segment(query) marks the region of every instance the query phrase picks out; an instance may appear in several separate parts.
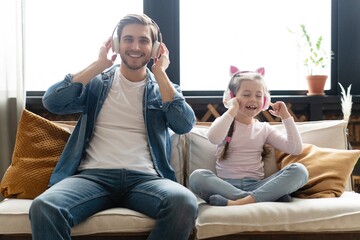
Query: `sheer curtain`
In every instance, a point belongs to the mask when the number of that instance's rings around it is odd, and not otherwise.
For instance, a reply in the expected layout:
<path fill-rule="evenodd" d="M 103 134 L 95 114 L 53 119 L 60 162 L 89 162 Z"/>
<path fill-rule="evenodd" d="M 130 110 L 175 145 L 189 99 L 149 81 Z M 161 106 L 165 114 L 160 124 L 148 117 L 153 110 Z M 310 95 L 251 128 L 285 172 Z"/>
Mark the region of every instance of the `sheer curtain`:
<path fill-rule="evenodd" d="M 23 43 L 22 39 L 22 0 L 1 0 L 0 3 L 0 177 L 2 177 L 11 162 L 11 158 L 14 146 L 18 121 L 25 106 L 25 96 L 23 76 L 23 55 L 22 47 Z"/>

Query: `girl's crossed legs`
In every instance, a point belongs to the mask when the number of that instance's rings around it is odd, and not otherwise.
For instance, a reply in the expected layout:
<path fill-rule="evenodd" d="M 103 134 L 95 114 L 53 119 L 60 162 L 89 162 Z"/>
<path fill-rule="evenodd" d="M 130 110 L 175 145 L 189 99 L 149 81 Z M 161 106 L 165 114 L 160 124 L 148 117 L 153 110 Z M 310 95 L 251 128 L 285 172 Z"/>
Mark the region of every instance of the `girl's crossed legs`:
<path fill-rule="evenodd" d="M 190 175 L 189 184 L 192 191 L 211 205 L 223 206 L 230 205 L 241 205 L 256 202 L 276 201 L 280 199 L 283 201 L 288 201 L 286 197 L 306 184 L 308 180 L 308 172 L 304 165 L 298 163 L 294 163 L 289 165 L 265 179 L 260 180 L 252 179 L 221 179 L 209 170 L 201 169 L 196 170 Z"/>

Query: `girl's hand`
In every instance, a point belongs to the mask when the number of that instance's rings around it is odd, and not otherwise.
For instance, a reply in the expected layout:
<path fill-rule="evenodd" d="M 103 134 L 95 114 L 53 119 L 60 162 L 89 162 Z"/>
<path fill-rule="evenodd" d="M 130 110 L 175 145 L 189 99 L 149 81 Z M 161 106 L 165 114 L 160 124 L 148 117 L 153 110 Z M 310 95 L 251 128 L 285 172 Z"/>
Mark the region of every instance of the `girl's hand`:
<path fill-rule="evenodd" d="M 237 97 L 233 97 L 235 98 L 232 98 L 227 102 L 228 108 L 229 113 L 234 117 L 235 117 L 240 107 L 240 101 Z"/>
<path fill-rule="evenodd" d="M 273 115 L 282 119 L 286 119 L 292 116 L 290 114 L 288 111 L 287 107 L 285 103 L 281 101 L 278 101 L 270 105 L 273 108 L 268 111 Z"/>

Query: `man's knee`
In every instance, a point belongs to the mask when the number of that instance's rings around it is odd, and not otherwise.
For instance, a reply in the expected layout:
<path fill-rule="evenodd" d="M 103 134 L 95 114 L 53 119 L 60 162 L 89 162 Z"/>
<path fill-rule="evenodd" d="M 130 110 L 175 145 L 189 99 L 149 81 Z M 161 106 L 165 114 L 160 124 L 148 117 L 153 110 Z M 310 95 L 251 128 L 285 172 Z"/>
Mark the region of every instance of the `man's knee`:
<path fill-rule="evenodd" d="M 195 216 L 197 215 L 198 207 L 197 199 L 195 195 L 190 191 L 187 189 L 185 189 L 174 193 L 166 199 L 167 204 L 166 205 L 173 209 L 171 211 L 177 212 L 175 213 L 179 214 L 183 214 L 184 213 L 190 216 Z"/>
<path fill-rule="evenodd" d="M 29 210 L 29 214 L 31 218 L 31 216 L 37 214 L 41 214 L 42 212 L 45 208 L 46 203 L 45 202 L 42 198 L 38 197 L 33 200 Z"/>

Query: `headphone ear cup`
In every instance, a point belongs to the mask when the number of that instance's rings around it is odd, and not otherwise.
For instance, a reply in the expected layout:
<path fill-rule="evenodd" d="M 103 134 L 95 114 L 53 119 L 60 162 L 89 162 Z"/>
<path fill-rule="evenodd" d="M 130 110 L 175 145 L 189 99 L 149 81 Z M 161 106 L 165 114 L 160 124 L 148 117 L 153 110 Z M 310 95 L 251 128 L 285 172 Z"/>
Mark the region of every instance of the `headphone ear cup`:
<path fill-rule="evenodd" d="M 264 96 L 263 103 L 262 111 L 263 109 L 263 111 L 267 110 L 270 106 L 271 100 L 270 94 L 266 93 Z"/>
<path fill-rule="evenodd" d="M 230 99 L 234 97 L 233 93 L 228 89 L 229 90 L 224 91 L 223 96 L 223 103 L 225 108 L 226 108 L 230 107 L 228 105 L 228 101 L 230 101 Z"/>
<path fill-rule="evenodd" d="M 155 59 L 159 58 L 160 52 L 160 47 L 161 43 L 159 41 L 155 41 L 152 48 L 151 57 Z"/>
<path fill-rule="evenodd" d="M 117 36 L 114 36 L 112 42 L 112 51 L 118 54 L 119 54 L 120 50 L 119 49 L 119 40 Z"/>

